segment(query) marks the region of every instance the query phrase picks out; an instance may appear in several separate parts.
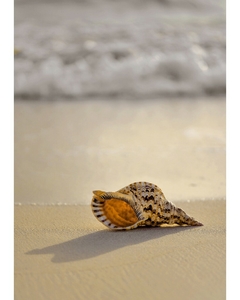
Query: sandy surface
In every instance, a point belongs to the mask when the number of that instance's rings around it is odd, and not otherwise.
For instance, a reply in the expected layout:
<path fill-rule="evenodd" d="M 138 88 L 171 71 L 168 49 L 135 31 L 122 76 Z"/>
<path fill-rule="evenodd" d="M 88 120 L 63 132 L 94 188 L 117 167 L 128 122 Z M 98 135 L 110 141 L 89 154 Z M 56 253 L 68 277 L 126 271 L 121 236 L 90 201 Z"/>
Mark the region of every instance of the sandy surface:
<path fill-rule="evenodd" d="M 50 206 L 28 205 L 15 205 L 15 300 L 39 299 L 70 299 L 120 299 L 187 299 L 202 300 L 225 299 L 225 208 L 225 200 L 200 201 L 181 202 L 179 206 L 205 225 L 201 227 L 149 228 L 138 229 L 127 232 L 115 232 L 107 229 L 95 219 L 89 206 L 73 205 L 54 205 Z"/>
<path fill-rule="evenodd" d="M 15 253 L 15 300 L 38 299 L 60 300 L 99 299 L 155 299 L 218 300 L 225 299 L 225 194 L 225 99 L 204 99 L 129 101 L 114 101 L 94 100 L 62 102 L 30 101 L 15 101 Z M 168 199 L 205 225 L 202 227 L 150 228 L 139 229 L 128 232 L 114 232 L 107 229 L 94 218 L 89 205 L 92 197 L 92 190 L 100 189 L 111 191 L 117 190 L 135 181 L 147 181 L 158 185 Z"/>
<path fill-rule="evenodd" d="M 222 300 L 226 298 L 225 276 L 226 254 L 225 235 L 226 176 L 225 95 L 225 6 L 223 1 L 194 1 L 182 0 L 154 1 L 68 1 L 53 2 L 17 0 L 15 4 L 15 51 L 14 84 L 15 88 L 14 145 L 15 240 L 15 300 L 132 300 L 151 299 Z M 147 181 L 158 185 L 168 199 L 205 225 L 200 227 L 143 228 L 127 232 L 116 232 L 108 230 L 94 218 L 89 205 L 92 197 L 92 189 L 115 191 L 135 181 Z"/>
<path fill-rule="evenodd" d="M 135 181 L 147 181 L 158 185 L 163 191 L 169 201 L 180 201 L 205 199 L 225 199 L 225 174 L 226 170 L 225 161 L 225 98 L 207 98 L 200 99 L 128 101 L 119 100 L 113 101 L 96 100 L 55 102 L 33 101 L 15 101 L 15 203 L 55 203 L 90 204 L 92 196 L 92 191 L 97 189 L 111 191 L 117 190 Z"/>

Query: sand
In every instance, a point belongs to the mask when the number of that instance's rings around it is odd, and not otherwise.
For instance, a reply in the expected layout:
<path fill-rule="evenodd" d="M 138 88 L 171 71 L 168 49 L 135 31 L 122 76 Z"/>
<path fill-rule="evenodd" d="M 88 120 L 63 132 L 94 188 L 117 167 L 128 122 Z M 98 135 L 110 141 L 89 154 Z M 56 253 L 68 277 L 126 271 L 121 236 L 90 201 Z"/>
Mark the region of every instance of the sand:
<path fill-rule="evenodd" d="M 225 199 L 225 177 L 226 173 L 225 158 L 226 153 L 225 144 L 225 98 L 201 98 L 199 99 L 175 99 L 136 101 L 121 100 L 111 101 L 104 100 L 66 101 L 49 102 L 41 101 L 16 101 L 15 107 L 15 203 L 55 203 L 90 204 L 92 191 L 97 189 L 112 191 L 117 190 L 135 181 L 147 181 L 158 185 L 170 201 L 209 199 Z"/>
<path fill-rule="evenodd" d="M 126 232 L 110 231 L 95 219 L 89 206 L 74 205 L 50 206 L 31 205 L 15 206 L 15 300 L 24 299 L 70 299 L 167 299 L 194 299 L 198 300 L 216 299 L 220 300 L 226 298 L 225 277 L 225 201 L 217 200 L 201 201 L 181 202 L 181 207 L 205 225 L 201 227 L 147 228 L 138 229 Z"/>
<path fill-rule="evenodd" d="M 83 299 L 163 299 L 220 300 L 226 298 L 226 284 L 225 167 L 225 99 L 195 99 L 136 101 L 115 101 L 94 100 L 62 102 L 30 101 L 15 101 L 15 227 L 15 300 L 38 299 L 60 300 Z M 148 181 L 157 184 L 163 191 L 167 199 L 183 209 L 192 216 L 205 225 L 201 227 L 144 228 L 124 232 L 110 231 L 95 219 L 90 208 L 92 190 L 99 189 L 111 191 L 117 190 L 134 181 Z"/>

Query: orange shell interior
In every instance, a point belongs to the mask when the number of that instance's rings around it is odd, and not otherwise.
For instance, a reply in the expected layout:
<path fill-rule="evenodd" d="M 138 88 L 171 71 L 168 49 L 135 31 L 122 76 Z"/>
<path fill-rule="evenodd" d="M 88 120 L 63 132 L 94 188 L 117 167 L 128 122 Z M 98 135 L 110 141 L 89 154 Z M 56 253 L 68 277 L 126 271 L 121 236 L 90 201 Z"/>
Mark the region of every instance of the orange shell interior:
<path fill-rule="evenodd" d="M 125 227 L 130 226 L 134 224 L 138 221 L 138 219 L 134 211 L 130 205 L 123 201 L 114 198 L 109 200 L 105 201 L 103 208 L 104 213 L 106 217 L 107 217 L 109 221 L 117 226 L 121 227 Z"/>

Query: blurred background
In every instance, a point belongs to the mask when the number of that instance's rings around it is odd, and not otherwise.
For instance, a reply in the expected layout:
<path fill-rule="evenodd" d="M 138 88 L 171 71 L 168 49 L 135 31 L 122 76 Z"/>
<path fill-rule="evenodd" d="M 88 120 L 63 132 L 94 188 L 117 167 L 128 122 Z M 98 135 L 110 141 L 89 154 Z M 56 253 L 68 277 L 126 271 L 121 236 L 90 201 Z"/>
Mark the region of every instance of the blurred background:
<path fill-rule="evenodd" d="M 48 204 L 90 204 L 93 190 L 99 189 L 111 191 L 117 190 L 135 181 L 148 181 L 158 185 L 170 201 L 202 199 L 221 199 L 225 197 L 225 135 L 226 47 L 225 0 L 130 0 L 126 1 L 108 0 L 61 0 L 55 1 L 15 0 L 15 158 L 15 203 Z"/>
<path fill-rule="evenodd" d="M 52 0 L 48 1 L 40 0 L 15 0 L 15 94 L 17 98 L 45 99 L 100 97 L 109 98 L 128 97 L 136 99 L 150 97 L 168 97 L 214 95 L 225 95 L 226 84 L 225 80 L 226 70 L 225 2 L 221 0 L 122 0 Z"/>

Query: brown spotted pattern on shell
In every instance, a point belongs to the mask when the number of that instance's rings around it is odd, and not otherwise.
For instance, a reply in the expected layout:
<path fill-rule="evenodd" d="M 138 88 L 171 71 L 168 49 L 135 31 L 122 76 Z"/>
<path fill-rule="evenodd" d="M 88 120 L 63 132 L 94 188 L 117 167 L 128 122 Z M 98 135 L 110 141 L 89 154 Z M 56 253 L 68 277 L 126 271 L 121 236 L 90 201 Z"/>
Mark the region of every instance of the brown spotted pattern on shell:
<path fill-rule="evenodd" d="M 109 228 L 117 230 L 124 230 L 133 229 L 142 226 L 159 226 L 163 224 L 173 224 L 195 226 L 201 226 L 202 224 L 186 214 L 182 209 L 176 207 L 171 202 L 167 201 L 161 189 L 154 184 L 143 182 L 135 182 L 115 192 L 93 191 L 94 195 L 92 199 L 91 206 L 93 213 L 97 219 Z"/>

